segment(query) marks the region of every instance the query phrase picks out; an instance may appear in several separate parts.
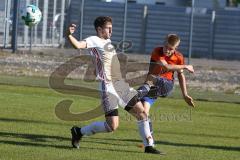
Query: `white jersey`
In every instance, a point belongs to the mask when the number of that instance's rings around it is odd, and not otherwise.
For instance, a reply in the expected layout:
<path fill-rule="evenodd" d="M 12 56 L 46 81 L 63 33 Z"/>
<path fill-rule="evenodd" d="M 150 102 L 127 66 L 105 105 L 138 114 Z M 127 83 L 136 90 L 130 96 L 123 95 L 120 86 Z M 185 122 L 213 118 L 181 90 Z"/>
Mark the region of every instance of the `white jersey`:
<path fill-rule="evenodd" d="M 101 80 L 100 87 L 102 103 L 103 109 L 105 113 L 111 112 L 113 110 L 118 108 L 118 105 L 125 107 L 128 103 L 137 93 L 137 91 L 132 88 L 129 87 L 129 84 L 124 81 L 122 77 L 120 67 L 120 63 L 118 59 L 117 54 L 112 44 L 110 39 L 105 40 L 100 38 L 96 36 L 92 36 L 85 39 L 85 40 L 87 44 L 88 52 L 92 55 L 96 70 L 98 79 L 100 79 Z"/>
<path fill-rule="evenodd" d="M 122 78 L 120 67 L 120 64 L 118 59 L 117 54 L 114 47 L 111 43 L 111 40 L 109 39 L 102 39 L 97 36 L 91 36 L 85 39 L 85 40 L 87 44 L 87 48 L 88 48 L 90 53 L 94 58 L 94 63 L 96 67 L 97 77 L 99 79 L 103 81 L 112 81 L 121 80 Z"/>

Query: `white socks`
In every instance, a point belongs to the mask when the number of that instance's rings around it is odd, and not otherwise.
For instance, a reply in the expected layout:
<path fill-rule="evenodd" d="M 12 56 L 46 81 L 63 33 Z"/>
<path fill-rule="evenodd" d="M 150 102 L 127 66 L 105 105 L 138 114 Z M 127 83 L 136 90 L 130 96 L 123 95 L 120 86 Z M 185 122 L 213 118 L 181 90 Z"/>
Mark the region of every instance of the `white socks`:
<path fill-rule="evenodd" d="M 82 135 L 84 135 L 89 136 L 94 134 L 97 133 L 111 132 L 112 130 L 108 125 L 106 122 L 94 122 L 90 124 L 90 125 L 82 127 L 81 130 Z M 152 136 L 150 132 L 149 121 L 150 120 L 140 120 L 142 121 L 138 121 L 138 127 L 140 135 L 143 141 L 145 147 L 148 146 L 154 146 L 154 141 Z"/>
<path fill-rule="evenodd" d="M 150 132 L 149 121 L 147 120 L 140 120 L 142 121 L 138 121 L 138 125 L 140 136 L 141 136 L 145 147 L 148 146 L 154 146 L 154 141 L 152 136 Z"/>
<path fill-rule="evenodd" d="M 82 135 L 86 135 L 89 136 L 94 134 L 97 133 L 111 132 L 112 131 L 111 129 L 106 122 L 94 122 L 90 124 L 90 125 L 82 127 L 81 130 Z"/>
<path fill-rule="evenodd" d="M 153 129 L 152 122 L 150 118 L 148 118 L 150 130 L 151 135 L 153 136 Z"/>

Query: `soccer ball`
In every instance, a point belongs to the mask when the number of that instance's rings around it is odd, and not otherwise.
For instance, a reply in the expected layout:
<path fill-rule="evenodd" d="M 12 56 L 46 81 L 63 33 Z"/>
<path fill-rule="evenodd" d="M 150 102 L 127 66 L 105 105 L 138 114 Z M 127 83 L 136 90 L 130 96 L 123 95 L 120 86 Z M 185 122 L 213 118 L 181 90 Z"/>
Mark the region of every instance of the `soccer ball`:
<path fill-rule="evenodd" d="M 25 24 L 26 25 L 30 27 L 35 25 L 39 23 L 40 22 L 42 18 L 42 14 L 40 10 L 37 6 L 33 5 L 29 5 L 20 12 L 22 13 L 21 17 Z"/>

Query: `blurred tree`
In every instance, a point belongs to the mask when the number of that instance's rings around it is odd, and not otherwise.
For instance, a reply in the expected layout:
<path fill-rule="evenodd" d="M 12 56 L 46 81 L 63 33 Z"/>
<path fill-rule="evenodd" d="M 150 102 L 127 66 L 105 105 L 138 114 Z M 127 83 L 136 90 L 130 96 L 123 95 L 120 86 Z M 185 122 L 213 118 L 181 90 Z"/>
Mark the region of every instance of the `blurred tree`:
<path fill-rule="evenodd" d="M 239 2 L 240 4 L 240 0 L 227 0 L 227 6 L 230 7 L 237 7 L 238 5 Z"/>
<path fill-rule="evenodd" d="M 237 5 L 240 6 L 240 0 L 235 0 L 237 1 Z"/>

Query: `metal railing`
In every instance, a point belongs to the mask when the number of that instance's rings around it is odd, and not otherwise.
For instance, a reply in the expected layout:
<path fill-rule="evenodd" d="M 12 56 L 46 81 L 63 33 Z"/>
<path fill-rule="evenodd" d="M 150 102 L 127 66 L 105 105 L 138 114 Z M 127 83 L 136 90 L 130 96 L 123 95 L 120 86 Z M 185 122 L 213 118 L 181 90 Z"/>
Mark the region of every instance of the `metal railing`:
<path fill-rule="evenodd" d="M 142 54 L 150 53 L 152 49 L 158 45 L 161 45 L 166 34 L 171 33 L 176 33 L 180 35 L 181 39 L 180 50 L 187 57 L 191 52 L 193 57 L 217 58 L 224 59 L 228 58 L 236 59 L 240 59 L 240 46 L 238 43 L 240 40 L 240 8 L 224 8 L 212 9 L 195 7 L 193 13 L 191 7 L 182 7 L 158 5 L 151 5 L 132 3 L 125 0 L 126 3 L 103 2 L 99 0 L 19 0 L 19 10 L 29 4 L 34 4 L 38 6 L 42 12 L 43 18 L 39 24 L 31 29 L 25 26 L 22 21 L 20 16 L 18 16 L 17 33 L 17 47 L 26 48 L 30 46 L 30 41 L 33 47 L 52 47 L 69 46 L 65 41 L 64 34 L 66 27 L 71 23 L 77 24 L 78 28 L 75 35 L 79 40 L 95 34 L 95 30 L 93 26 L 93 22 L 96 17 L 102 15 L 113 16 L 113 31 L 112 42 L 119 42 L 123 40 L 127 40 L 132 42 L 132 47 L 125 52 L 144 53 Z M 13 2 L 18 0 L 5 0 L 1 3 L 0 12 L 0 47 L 7 48 L 12 47 L 13 31 Z"/>

